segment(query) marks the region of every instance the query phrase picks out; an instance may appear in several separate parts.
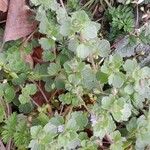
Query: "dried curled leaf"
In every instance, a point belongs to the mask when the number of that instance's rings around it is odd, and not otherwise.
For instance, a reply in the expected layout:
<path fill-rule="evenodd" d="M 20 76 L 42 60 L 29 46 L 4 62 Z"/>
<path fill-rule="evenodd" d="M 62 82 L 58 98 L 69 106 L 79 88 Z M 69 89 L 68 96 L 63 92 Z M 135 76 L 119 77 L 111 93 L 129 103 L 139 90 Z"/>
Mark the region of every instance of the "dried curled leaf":
<path fill-rule="evenodd" d="M 5 12 L 7 11 L 8 5 L 8 0 L 0 0 L 0 11 Z"/>
<path fill-rule="evenodd" d="M 34 30 L 35 30 L 36 26 L 36 22 L 32 21 L 32 23 L 29 18 L 32 14 L 30 10 L 25 4 L 25 0 L 10 0 L 10 2 L 8 12 L 6 24 L 4 35 L 4 42 L 10 41 L 11 40 L 15 40 L 28 35 Z"/>

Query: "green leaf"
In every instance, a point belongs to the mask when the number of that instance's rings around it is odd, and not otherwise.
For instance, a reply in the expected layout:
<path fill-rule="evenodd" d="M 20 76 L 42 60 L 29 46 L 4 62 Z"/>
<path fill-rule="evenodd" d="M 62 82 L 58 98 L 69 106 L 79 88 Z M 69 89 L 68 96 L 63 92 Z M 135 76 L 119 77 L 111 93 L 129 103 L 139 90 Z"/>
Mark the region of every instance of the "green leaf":
<path fill-rule="evenodd" d="M 29 127 L 27 126 L 27 122 L 23 120 L 24 121 L 20 121 L 16 128 L 16 131 L 14 135 L 14 142 L 16 146 L 20 149 L 23 149 L 27 147 L 30 141 L 30 136 Z"/>
<path fill-rule="evenodd" d="M 47 68 L 48 72 L 49 75 L 52 76 L 57 75 L 61 69 L 61 66 L 58 64 L 54 63 L 50 63 L 49 67 Z"/>
<path fill-rule="evenodd" d="M 109 41 L 108 41 L 104 39 L 103 39 L 99 41 L 99 55 L 102 57 L 107 57 L 110 52 L 110 45 Z"/>
<path fill-rule="evenodd" d="M 48 115 L 43 112 L 40 112 L 37 118 L 37 122 L 39 122 L 38 125 L 42 125 L 43 126 L 49 122 L 49 116 L 46 116 Z"/>
<path fill-rule="evenodd" d="M 5 111 L 4 107 L 0 104 L 0 123 L 4 121 L 3 120 L 5 116 Z"/>
<path fill-rule="evenodd" d="M 66 105 L 72 104 L 74 106 L 78 106 L 80 103 L 80 101 L 77 97 L 77 96 L 68 92 L 68 93 L 60 95 L 59 98 L 59 99 L 62 103 L 63 104 L 68 104 Z"/>
<path fill-rule="evenodd" d="M 77 48 L 76 53 L 77 51 L 77 55 L 79 58 L 83 58 L 84 59 L 89 56 L 90 52 L 90 48 L 84 44 L 80 44 Z"/>
<path fill-rule="evenodd" d="M 20 103 L 24 105 L 24 104 L 29 103 L 30 103 L 31 97 L 30 96 L 35 94 L 37 92 L 37 88 L 35 84 L 26 84 L 26 86 L 22 88 L 22 94 L 19 95 L 19 99 Z"/>
<path fill-rule="evenodd" d="M 108 75 L 100 71 L 98 71 L 96 75 L 97 80 L 100 81 L 101 84 L 104 84 L 108 82 Z"/>
<path fill-rule="evenodd" d="M 145 116 L 143 115 L 138 118 L 137 121 L 136 137 L 136 139 L 135 148 L 139 150 L 144 149 L 148 146 L 149 146 L 150 138 L 150 122 L 149 124 L 150 118 L 150 112 L 147 112 L 149 113 Z"/>
<path fill-rule="evenodd" d="M 57 149 L 62 149 L 60 148 L 71 150 L 72 149 L 76 149 L 79 145 L 80 147 L 80 139 L 78 138 L 78 134 L 74 131 L 72 130 L 70 130 L 62 134 L 58 137 L 59 148 Z"/>
<path fill-rule="evenodd" d="M 123 66 L 124 70 L 127 72 L 131 73 L 136 69 L 137 65 L 137 64 L 136 60 L 132 60 L 128 59 L 128 61 L 127 59 Z"/>
<path fill-rule="evenodd" d="M 85 129 L 83 128 L 86 127 L 88 123 L 88 119 L 86 114 L 80 111 L 76 112 L 73 112 L 71 115 L 71 117 L 68 121 L 66 125 L 67 130 L 68 129 L 72 129 L 77 131 Z"/>
<path fill-rule="evenodd" d="M 120 56 L 125 57 L 129 57 L 134 55 L 136 53 L 134 52 L 137 46 L 138 45 L 134 43 L 134 45 L 132 44 L 131 46 L 130 41 L 130 40 L 128 36 L 126 36 L 126 37 L 122 39 L 122 40 L 117 43 L 116 44 L 116 51 Z"/>
<path fill-rule="evenodd" d="M 19 94 L 19 100 L 22 105 L 24 105 L 30 102 L 31 98 L 29 95 L 25 95 L 21 94 L 20 96 Z"/>
<path fill-rule="evenodd" d="M 29 101 L 29 103 L 27 99 L 28 104 L 27 102 L 26 104 L 26 100 L 24 103 L 23 100 L 20 99 L 21 104 L 19 106 L 19 111 L 25 114 L 27 114 L 31 113 L 34 108 L 33 104 Z"/>
<path fill-rule="evenodd" d="M 111 74 L 108 79 L 109 84 L 115 86 L 113 87 L 118 88 L 122 87 L 123 83 L 124 85 L 124 75 L 121 73 L 117 73 L 119 74 Z"/>
<path fill-rule="evenodd" d="M 62 7 L 58 7 L 56 11 L 57 17 L 57 21 L 59 24 L 63 24 L 64 22 L 68 21 L 68 15 L 66 10 Z M 53 0 L 56 2 L 58 1 Z M 69 29 L 71 26 L 70 24 L 70 26 Z"/>
<path fill-rule="evenodd" d="M 106 96 L 102 98 L 102 103 L 101 101 L 102 105 L 102 108 L 109 110 L 112 106 L 114 102 L 115 99 L 114 98 L 111 94 L 108 98 L 108 96 Z"/>
<path fill-rule="evenodd" d="M 82 140 L 81 144 L 82 148 L 79 149 L 82 150 L 97 150 L 98 148 L 98 146 L 94 141 L 90 140 Z"/>
<path fill-rule="evenodd" d="M 55 56 L 51 51 L 45 50 L 47 51 L 43 51 L 42 56 L 43 60 L 46 61 L 50 61 L 51 62 L 55 60 Z"/>
<path fill-rule="evenodd" d="M 72 14 L 71 20 L 72 24 L 72 28 L 74 31 L 75 32 L 80 32 L 80 31 L 83 27 L 84 24 L 88 22 L 89 22 L 89 18 L 85 11 L 84 10 L 80 10 L 75 12 Z"/>
<path fill-rule="evenodd" d="M 116 128 L 116 126 L 112 118 L 108 113 L 104 112 L 100 115 L 99 115 L 98 119 L 97 119 L 95 124 L 93 126 L 93 132 L 94 136 L 99 137 L 100 139 L 104 139 L 102 138 L 107 134 L 109 134 L 113 132 Z"/>
<path fill-rule="evenodd" d="M 37 88 L 35 84 L 26 84 L 26 86 L 22 89 L 22 93 L 25 95 L 33 95 L 37 92 Z"/>
<path fill-rule="evenodd" d="M 82 79 L 82 83 L 83 87 L 90 90 L 97 86 L 97 82 L 95 72 L 92 70 L 90 66 L 86 65 L 82 71 L 81 73 Z"/>
<path fill-rule="evenodd" d="M 114 68 L 120 68 L 122 66 L 123 62 L 123 58 L 118 54 L 113 54 L 115 55 L 110 55 L 109 60 L 109 61 Z"/>
<path fill-rule="evenodd" d="M 108 97 L 103 97 L 102 102 L 102 108 L 107 109 L 105 110 L 110 110 L 110 111 L 112 114 L 114 118 L 117 122 L 125 121 L 129 120 L 128 119 L 131 115 L 131 104 L 129 104 L 127 103 L 125 98 L 121 97 L 122 98 L 113 97 L 115 96 L 111 95 Z"/>
<path fill-rule="evenodd" d="M 46 38 L 41 38 L 39 41 L 40 44 L 44 50 L 49 50 L 55 47 L 55 43 L 54 40 Z"/>
<path fill-rule="evenodd" d="M 3 127 L 2 136 L 3 141 L 6 143 L 11 139 L 12 139 L 13 136 L 16 131 L 17 121 L 17 117 L 16 113 L 13 113 L 12 115 L 7 118 L 9 119 L 6 119 L 5 124 Z"/>
<path fill-rule="evenodd" d="M 1 98 L 4 94 L 4 87 L 5 85 L 0 83 L 0 96 Z"/>
<path fill-rule="evenodd" d="M 44 0 L 46 1 L 38 0 L 31 0 L 32 3 L 36 6 L 41 5 L 45 7 L 45 9 L 48 9 L 57 10 L 58 6 L 59 6 L 57 2 L 54 0 Z"/>
<path fill-rule="evenodd" d="M 86 40 L 92 39 L 97 37 L 97 33 L 99 29 L 99 28 L 96 27 L 99 25 L 94 22 L 89 22 L 87 23 L 86 23 L 82 31 L 81 32 L 82 36 L 86 39 L 88 39 Z"/>
<path fill-rule="evenodd" d="M 130 119 L 126 127 L 129 132 L 131 133 L 131 132 L 135 134 L 136 133 L 134 133 L 137 127 L 137 119 L 138 118 L 134 117 Z"/>
<path fill-rule="evenodd" d="M 38 125 L 39 126 L 33 126 L 30 128 L 30 132 L 33 139 L 35 139 L 40 135 L 42 130 L 42 126 Z"/>
<path fill-rule="evenodd" d="M 126 87 L 125 85 L 124 92 L 130 95 L 134 92 L 134 88 L 131 84 L 128 84 Z"/>
<path fill-rule="evenodd" d="M 60 34 L 62 34 L 64 36 L 69 36 L 71 31 L 71 22 L 69 21 L 65 21 L 61 24 L 60 29 Z"/>
<path fill-rule="evenodd" d="M 74 38 L 75 39 L 70 39 L 68 45 L 68 49 L 74 52 L 76 52 L 77 47 L 79 46 L 79 42 L 78 39 Z"/>
<path fill-rule="evenodd" d="M 12 103 L 12 99 L 13 100 L 15 96 L 15 92 L 14 87 L 13 87 L 9 85 L 8 84 L 5 88 L 4 95 L 5 100 L 10 103 L 11 101 Z"/>
<path fill-rule="evenodd" d="M 38 64 L 37 64 L 33 70 L 32 74 L 31 79 L 36 80 L 42 80 L 43 79 L 44 81 L 44 77 L 47 76 L 48 76 L 47 70 L 48 64 L 40 64 L 42 65 Z"/>
<path fill-rule="evenodd" d="M 110 149 L 111 150 L 124 150 L 123 146 L 123 142 L 127 141 L 126 140 L 125 138 L 121 137 L 121 135 L 119 131 L 115 131 L 110 135 L 113 141 L 113 144 L 111 144 Z"/>
<path fill-rule="evenodd" d="M 111 111 L 114 118 L 117 122 L 126 121 L 128 121 L 128 119 L 131 115 L 131 108 L 132 108 L 130 104 L 126 103 L 126 100 L 122 97 L 114 101 L 113 105 L 112 106 L 112 111 Z"/>

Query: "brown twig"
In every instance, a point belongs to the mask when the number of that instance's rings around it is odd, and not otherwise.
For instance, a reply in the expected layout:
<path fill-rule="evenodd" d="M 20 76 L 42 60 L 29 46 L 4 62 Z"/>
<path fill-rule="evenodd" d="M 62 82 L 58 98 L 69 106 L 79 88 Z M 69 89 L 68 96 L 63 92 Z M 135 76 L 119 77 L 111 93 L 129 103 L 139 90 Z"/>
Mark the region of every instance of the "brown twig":
<path fill-rule="evenodd" d="M 97 10 L 98 6 L 97 4 L 92 14 L 92 16 L 94 16 Z"/>
<path fill-rule="evenodd" d="M 89 56 L 90 60 L 90 61 L 95 72 L 97 69 L 97 67 L 94 61 L 94 59 L 92 55 Z"/>
<path fill-rule="evenodd" d="M 49 103 L 49 99 L 48 101 L 47 97 L 39 85 L 34 81 L 32 81 L 37 87 L 41 93 L 46 102 Z"/>
<path fill-rule="evenodd" d="M 34 105 L 38 107 L 41 107 L 38 103 L 34 101 L 34 99 L 30 97 L 31 98 Z"/>
<path fill-rule="evenodd" d="M 67 12 L 64 5 L 63 0 L 60 0 L 60 4 L 61 4 L 63 8 L 66 12 L 67 14 Z"/>
<path fill-rule="evenodd" d="M 7 117 L 9 117 L 11 115 L 12 111 L 10 105 L 11 104 L 6 103 L 7 111 Z"/>
<path fill-rule="evenodd" d="M 104 0 L 109 8 L 112 8 L 111 4 L 107 1 L 109 0 Z"/>
<path fill-rule="evenodd" d="M 64 105 L 62 105 L 61 108 L 59 115 L 60 114 L 61 116 L 64 108 Z"/>
<path fill-rule="evenodd" d="M 62 116 L 65 117 L 66 115 L 71 113 L 73 108 L 72 106 L 68 106 L 63 113 Z"/>
<path fill-rule="evenodd" d="M 0 24 L 7 22 L 5 21 L 7 20 L 2 20 L 1 22 L 0 20 Z"/>
<path fill-rule="evenodd" d="M 137 3 L 136 5 L 136 29 L 140 28 L 139 27 L 139 7 Z"/>
<path fill-rule="evenodd" d="M 37 30 L 39 28 L 36 28 L 28 37 L 23 40 L 22 44 L 25 45 L 32 37 Z"/>

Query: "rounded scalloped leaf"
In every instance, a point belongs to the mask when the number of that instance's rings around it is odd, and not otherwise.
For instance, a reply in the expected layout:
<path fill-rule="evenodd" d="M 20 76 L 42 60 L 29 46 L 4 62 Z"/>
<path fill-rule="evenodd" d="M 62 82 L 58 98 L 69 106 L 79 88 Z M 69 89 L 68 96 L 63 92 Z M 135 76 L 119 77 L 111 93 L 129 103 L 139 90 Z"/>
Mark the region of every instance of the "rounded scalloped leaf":
<path fill-rule="evenodd" d="M 83 37 L 84 38 L 88 40 L 93 39 L 97 37 L 98 29 L 99 31 L 98 25 L 100 25 L 95 23 L 95 22 L 90 22 L 86 23 L 82 31 L 81 32 L 81 33 Z"/>
<path fill-rule="evenodd" d="M 77 51 L 77 55 L 79 58 L 83 58 L 84 59 L 90 55 L 90 48 L 84 44 L 80 44 L 77 48 L 76 53 Z"/>
<path fill-rule="evenodd" d="M 110 48 L 111 50 L 110 45 L 109 41 L 108 41 L 104 39 L 103 39 L 99 41 L 99 55 L 102 57 L 107 57 L 110 52 Z"/>

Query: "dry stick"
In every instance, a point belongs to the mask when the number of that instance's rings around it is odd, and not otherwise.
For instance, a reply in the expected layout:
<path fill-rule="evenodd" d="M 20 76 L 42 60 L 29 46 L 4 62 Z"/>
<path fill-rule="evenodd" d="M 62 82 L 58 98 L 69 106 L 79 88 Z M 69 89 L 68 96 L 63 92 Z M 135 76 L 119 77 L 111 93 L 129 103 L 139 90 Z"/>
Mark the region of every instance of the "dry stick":
<path fill-rule="evenodd" d="M 92 55 L 90 55 L 90 59 L 92 66 L 95 72 L 97 69 L 97 68 Z"/>
<path fill-rule="evenodd" d="M 7 20 L 2 20 L 1 22 L 0 20 L 0 24 L 7 22 L 5 21 Z"/>
<path fill-rule="evenodd" d="M 64 117 L 71 112 L 73 107 L 72 106 L 68 106 L 65 110 L 62 115 L 64 116 L 62 117 Z"/>
<path fill-rule="evenodd" d="M 61 116 L 64 108 L 64 105 L 62 105 L 61 108 L 59 115 L 60 114 Z"/>
<path fill-rule="evenodd" d="M 83 102 L 82 106 L 84 106 L 84 107 L 87 111 L 90 115 L 91 114 L 90 110 L 89 110 L 81 96 L 77 95 L 77 96 L 81 102 Z"/>
<path fill-rule="evenodd" d="M 106 10 L 105 6 L 102 1 L 104 0 L 100 0 L 100 3 L 103 9 Z"/>
<path fill-rule="evenodd" d="M 0 48 L 0 52 L 4 51 L 3 50 L 3 49 L 5 42 L 3 42 Z"/>
<path fill-rule="evenodd" d="M 60 3 L 65 11 L 67 12 L 64 5 L 63 0 L 60 0 Z"/>
<path fill-rule="evenodd" d="M 12 110 L 10 106 L 10 104 L 6 103 L 7 111 L 8 118 L 10 116 L 12 112 Z M 6 146 L 6 150 L 11 150 L 12 139 L 10 139 L 7 144 Z"/>
<path fill-rule="evenodd" d="M 51 96 L 49 100 L 51 100 L 55 95 L 58 91 L 57 88 Z"/>
<path fill-rule="evenodd" d="M 97 10 L 98 6 L 97 4 L 92 14 L 92 16 L 94 16 Z"/>
<path fill-rule="evenodd" d="M 24 39 L 22 43 L 25 44 L 27 43 L 37 30 L 39 28 L 36 28 L 26 39 L 25 37 L 25 41 Z"/>
<path fill-rule="evenodd" d="M 82 9 L 86 7 L 88 7 L 88 8 L 93 4 L 94 0 L 90 0 L 82 7 L 80 8 Z"/>
<path fill-rule="evenodd" d="M 107 1 L 109 0 L 104 0 L 109 8 L 112 8 L 111 4 Z"/>
<path fill-rule="evenodd" d="M 7 116 L 10 116 L 12 112 L 10 105 L 11 104 L 6 103 L 7 111 Z"/>
<path fill-rule="evenodd" d="M 137 3 L 136 5 L 136 29 L 140 28 L 139 27 L 139 8 Z"/>
<path fill-rule="evenodd" d="M 44 98 L 47 103 L 49 103 L 49 101 L 46 96 L 45 94 L 39 85 L 34 81 L 32 81 L 38 88 Z"/>
<path fill-rule="evenodd" d="M 41 107 L 37 102 L 36 103 L 32 97 L 29 98 L 31 98 L 33 103 L 38 107 Z"/>
<path fill-rule="evenodd" d="M 70 119 L 73 107 L 74 106 L 70 106 L 70 108 L 66 117 L 67 121 L 68 120 Z"/>
<path fill-rule="evenodd" d="M 34 81 L 32 81 L 35 85 L 36 83 L 36 85 L 44 98 L 47 103 L 49 103 L 49 99 L 48 101 L 47 97 L 39 85 Z M 40 105 L 38 105 L 33 99 L 33 103 L 34 102 L 36 106 L 40 107 Z M 52 111 L 52 108 L 50 104 L 49 106 Z M 50 113 L 53 114 L 53 112 Z"/>

